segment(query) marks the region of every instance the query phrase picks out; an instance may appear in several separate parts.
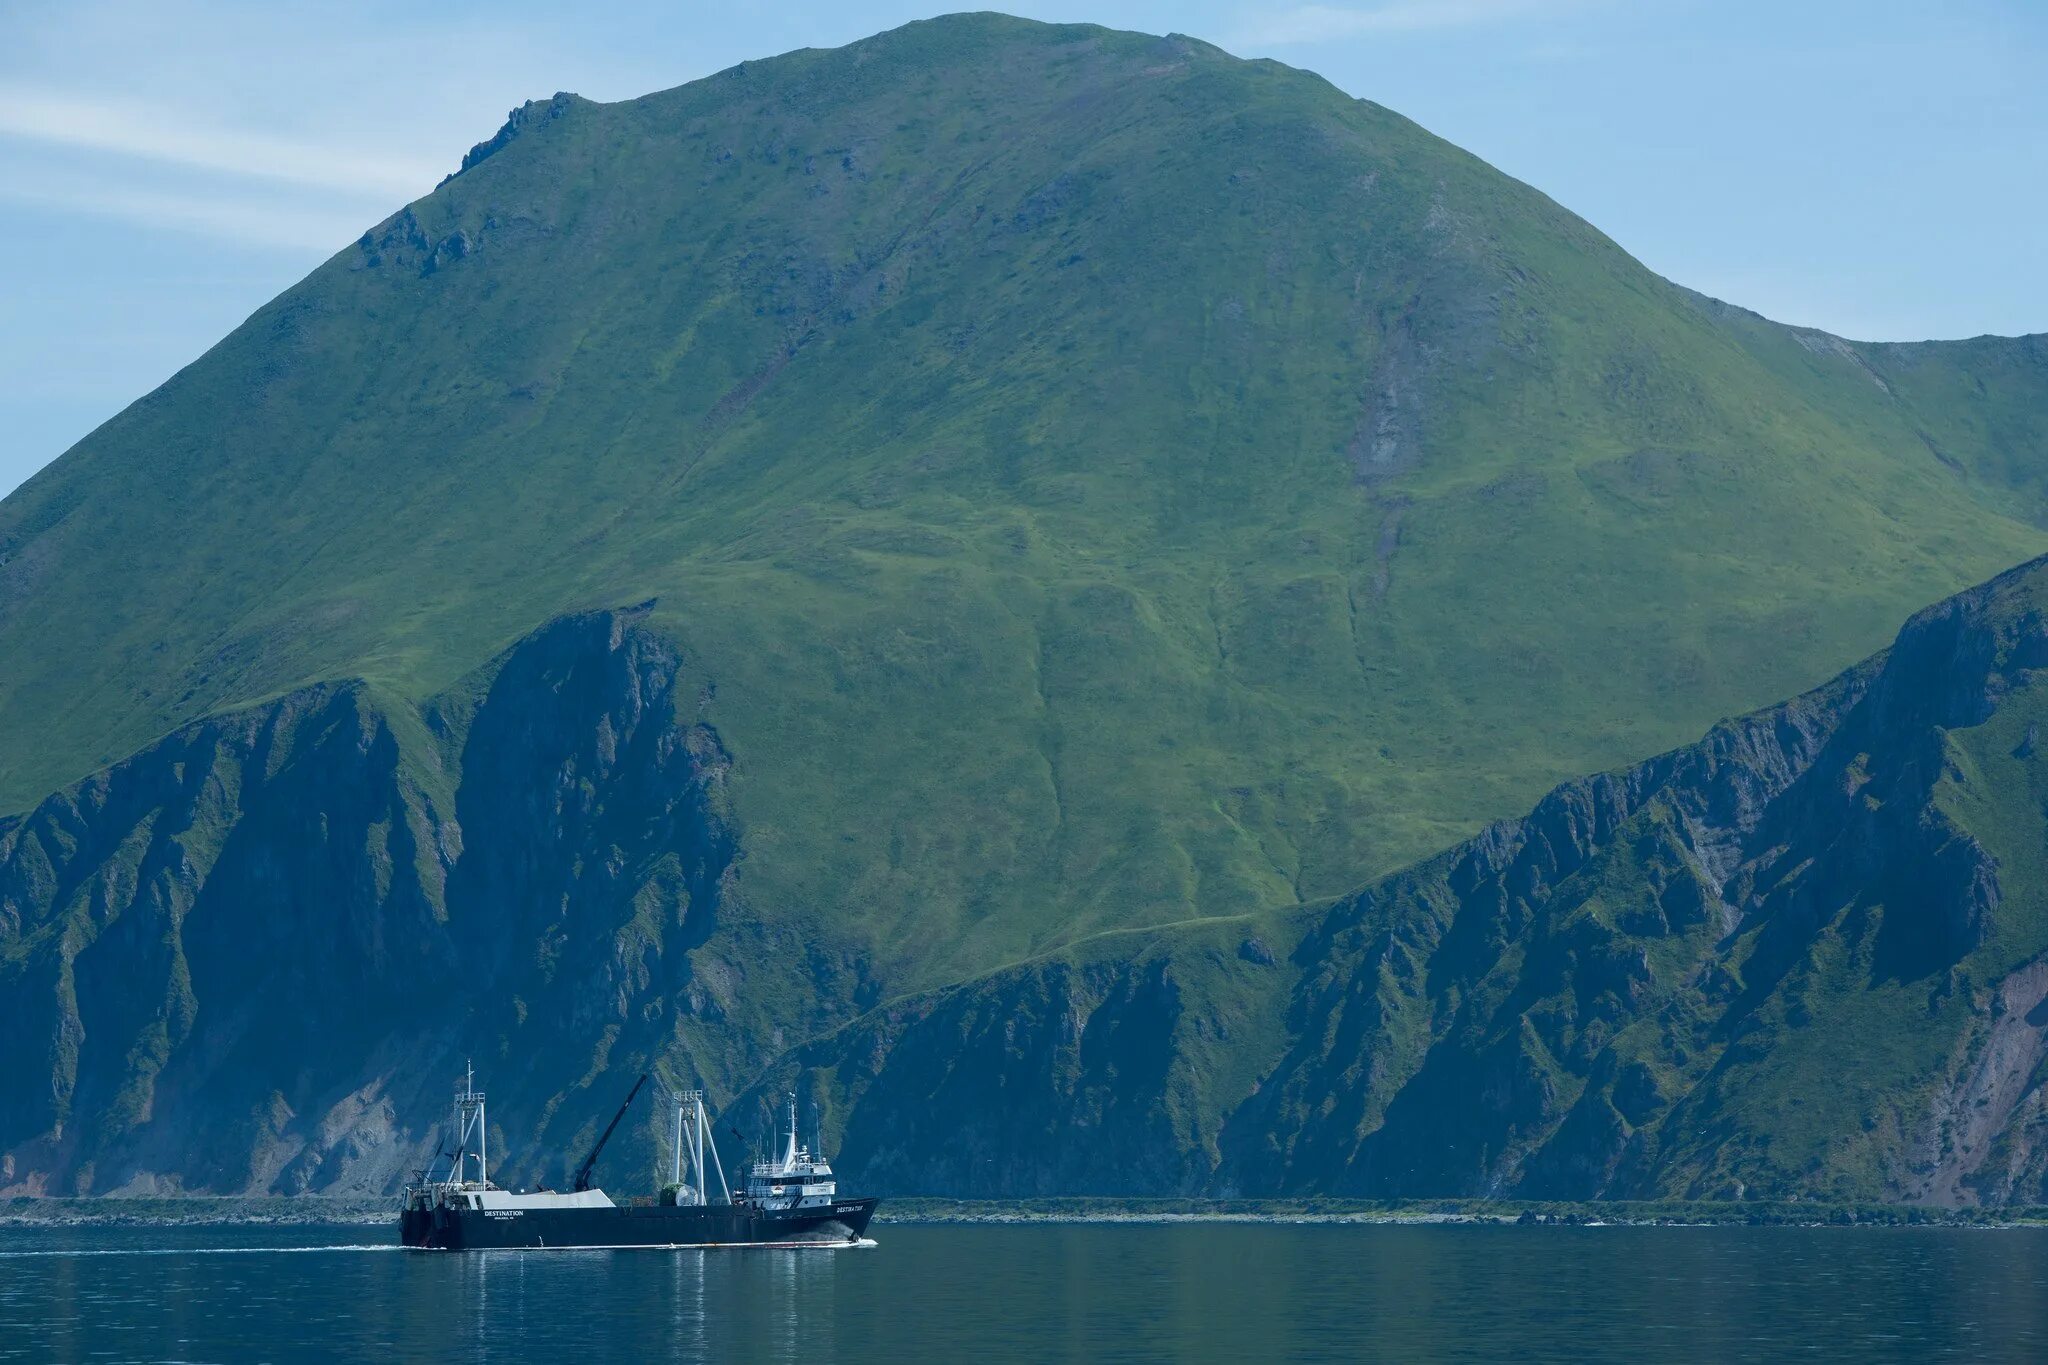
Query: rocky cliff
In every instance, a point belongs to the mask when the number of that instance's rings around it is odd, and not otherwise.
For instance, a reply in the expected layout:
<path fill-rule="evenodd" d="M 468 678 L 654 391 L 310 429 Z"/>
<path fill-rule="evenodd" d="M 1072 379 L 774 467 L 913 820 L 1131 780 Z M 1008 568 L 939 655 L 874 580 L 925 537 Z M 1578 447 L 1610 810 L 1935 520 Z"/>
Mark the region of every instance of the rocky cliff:
<path fill-rule="evenodd" d="M 723 921 L 737 857 L 723 789 L 730 760 L 682 687 L 689 678 L 674 647 L 640 630 L 633 612 L 556 621 L 420 712 L 395 707 L 362 684 L 313 686 L 185 729 L 0 826 L 0 1051 L 12 1060 L 0 1084 L 0 1182 L 24 1192 L 385 1189 L 426 1156 L 451 1073 L 472 1053 L 501 1094 L 493 1115 L 508 1174 L 558 1172 L 612 1093 L 584 1094 L 597 1077 L 663 1061 L 671 1081 L 722 1084 L 774 1044 L 763 1015 L 787 1004 L 798 1020 L 841 985 L 830 966 L 759 941 L 758 925 Z"/>

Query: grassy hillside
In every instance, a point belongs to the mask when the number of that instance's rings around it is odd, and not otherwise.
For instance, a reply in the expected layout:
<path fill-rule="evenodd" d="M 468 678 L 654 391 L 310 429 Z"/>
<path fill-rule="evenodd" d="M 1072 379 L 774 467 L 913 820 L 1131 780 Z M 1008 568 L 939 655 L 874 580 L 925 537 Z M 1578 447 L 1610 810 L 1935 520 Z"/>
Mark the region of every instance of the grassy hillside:
<path fill-rule="evenodd" d="M 358 677 L 397 715 L 566 612 L 652 602 L 649 626 L 677 644 L 700 721 L 726 746 L 744 913 L 844 948 L 892 991 L 950 981 L 1101 930 L 1285 909 L 1404 865 L 1531 801 L 1555 780 L 1666 748 L 1720 717 L 1800 690 L 1880 645 L 1900 616 L 2043 547 L 2041 346 L 1852 348 L 1716 307 L 1654 277 L 1571 213 L 1385 110 L 1302 73 L 1189 41 L 971 15 L 917 24 L 836 51 L 800 51 L 616 106 L 565 96 L 527 106 L 446 185 L 378 226 L 0 504 L 0 808 L 17 809 L 184 724 L 315 682 Z M 425 729 L 390 723 L 422 789 L 440 780 Z"/>
<path fill-rule="evenodd" d="M 758 1088 L 811 1093 L 848 1177 L 891 1192 L 1033 1196 L 1052 1190 L 1158 1195 L 1643 1199 L 2028 1205 L 2048 1195 L 2048 920 L 2042 670 L 2048 667 L 2048 558 L 1919 613 L 1887 651 L 1796 700 L 1718 725 L 1693 746 L 1558 787 L 1530 812 L 1324 908 L 1102 940 L 880 1008 L 783 1060 Z"/>

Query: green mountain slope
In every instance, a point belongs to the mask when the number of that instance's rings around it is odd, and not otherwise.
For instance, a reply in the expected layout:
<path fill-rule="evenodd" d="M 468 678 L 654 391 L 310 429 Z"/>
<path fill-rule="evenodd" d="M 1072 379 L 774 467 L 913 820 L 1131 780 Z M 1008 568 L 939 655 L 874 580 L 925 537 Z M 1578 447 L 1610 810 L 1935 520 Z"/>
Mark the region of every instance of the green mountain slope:
<path fill-rule="evenodd" d="M 1571 775 L 1629 761 L 1822 678 L 1876 647 L 1906 612 L 2043 548 L 2048 361 L 2040 339 L 1872 347 L 1776 326 L 1659 280 L 1570 213 L 1389 112 L 1300 72 L 1178 39 L 960 15 L 827 52 L 800 51 L 617 106 L 565 96 L 526 106 L 438 190 L 381 224 L 0 504 L 0 802 L 13 861 L 0 911 L 20 1039 L 50 1065 L 10 1150 L 38 1151 L 38 1180 L 152 1171 L 153 1100 L 216 1019 L 173 942 L 212 917 L 278 929 L 346 913 L 368 980 L 402 993 L 407 957 L 481 942 L 539 980 L 442 1017 L 394 1016 L 265 1103 L 279 1134 L 413 1133 L 424 1079 L 366 1067 L 362 1052 L 467 1043 L 539 1067 L 528 1135 L 561 1141 L 608 1067 L 657 1058 L 729 1095 L 776 1055 L 886 999 L 1147 925 L 1265 923 L 1442 849 Z M 660 660 L 646 756 L 616 750 L 633 703 L 560 691 L 620 652 Z M 268 786 L 193 775 L 264 770 L 278 729 L 329 767 L 278 811 Z M 470 717 L 555 714 L 574 717 L 475 743 Z M 713 781 L 716 818 L 645 821 Z M 534 669 L 588 620 L 633 623 Z M 301 728 L 344 696 L 343 746 Z M 231 1035 L 261 1042 L 253 1004 Z M 521 855 L 484 827 L 524 830 Z"/>
<path fill-rule="evenodd" d="M 774 1067 L 763 1088 L 804 1087 L 840 1135 L 841 1167 L 880 1186 L 945 1194 L 1062 1192 L 1887 1200 L 1944 1204 L 2039 1202 L 2048 1192 L 2048 790 L 2040 739 L 2048 713 L 2048 558 L 1918 614 L 1889 651 L 1793 702 L 1718 725 L 1696 745 L 1554 790 L 1534 810 L 1318 912 L 1091 945 L 880 1009 Z"/>

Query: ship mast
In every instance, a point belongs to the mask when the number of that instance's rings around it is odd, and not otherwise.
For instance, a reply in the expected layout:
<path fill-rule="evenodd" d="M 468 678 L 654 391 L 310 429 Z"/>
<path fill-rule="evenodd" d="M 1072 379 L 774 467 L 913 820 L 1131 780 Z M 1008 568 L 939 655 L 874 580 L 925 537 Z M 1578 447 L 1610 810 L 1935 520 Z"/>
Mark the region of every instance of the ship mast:
<path fill-rule="evenodd" d="M 789 1101 L 789 1138 L 782 1169 L 786 1172 L 793 1171 L 796 1165 L 798 1145 L 797 1134 L 797 1113 L 796 1096 L 794 1092 L 790 1092 L 788 1097 Z"/>
<path fill-rule="evenodd" d="M 471 1135 L 474 1131 L 476 1143 L 474 1150 L 477 1163 L 477 1185 L 488 1188 L 487 1131 L 485 1120 L 485 1094 L 474 1089 L 473 1064 L 466 1062 L 465 1076 L 455 1096 L 455 1123 L 457 1135 L 456 1163 L 453 1183 L 460 1185 L 465 1183 Z"/>

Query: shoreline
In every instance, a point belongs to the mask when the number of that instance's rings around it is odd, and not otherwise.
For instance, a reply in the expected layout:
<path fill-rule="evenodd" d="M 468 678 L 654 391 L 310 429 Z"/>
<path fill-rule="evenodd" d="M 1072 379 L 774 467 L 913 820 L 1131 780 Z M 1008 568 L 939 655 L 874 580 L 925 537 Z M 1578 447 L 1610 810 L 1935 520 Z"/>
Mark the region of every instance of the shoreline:
<path fill-rule="evenodd" d="M 1811 1201 L 1697 1202 L 1678 1201 L 1348 1200 L 1119 1200 L 1086 1198 L 975 1201 L 907 1197 L 884 1202 L 876 1221 L 904 1224 L 1128 1224 L 1132 1225 L 1223 1224 L 1413 1226 L 1427 1225 L 1592 1227 L 1615 1226 L 1722 1227 L 1728 1226 L 1849 1227 L 2048 1227 L 2048 1207 L 1946 1208 L 1906 1205 L 1830 1204 Z"/>
<path fill-rule="evenodd" d="M 2037 1227 L 2048 1225 L 2048 1208 L 2024 1207 L 1946 1209 L 1904 1205 L 1845 1205 L 1798 1201 L 1705 1202 L 1657 1201 L 1588 1202 L 1473 1200 L 1244 1200 L 1063 1198 L 988 1200 L 885 1196 L 876 1223 L 899 1225 L 998 1225 L 1092 1224 L 1169 1226 L 1191 1224 L 1373 1226 L 1650 1226 Z M 396 1196 L 306 1196 L 16 1197 L 0 1200 L 0 1228 L 375 1225 L 396 1221 Z"/>

